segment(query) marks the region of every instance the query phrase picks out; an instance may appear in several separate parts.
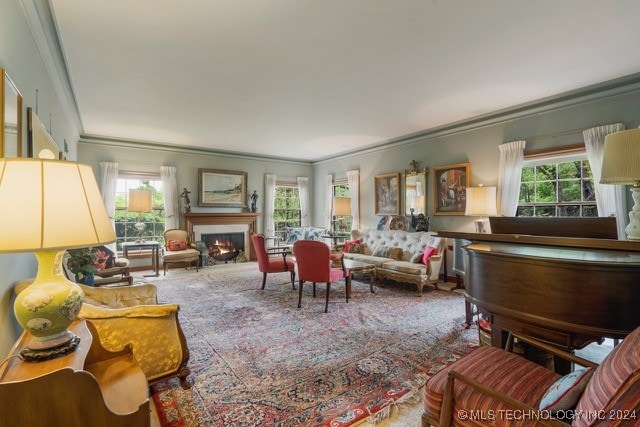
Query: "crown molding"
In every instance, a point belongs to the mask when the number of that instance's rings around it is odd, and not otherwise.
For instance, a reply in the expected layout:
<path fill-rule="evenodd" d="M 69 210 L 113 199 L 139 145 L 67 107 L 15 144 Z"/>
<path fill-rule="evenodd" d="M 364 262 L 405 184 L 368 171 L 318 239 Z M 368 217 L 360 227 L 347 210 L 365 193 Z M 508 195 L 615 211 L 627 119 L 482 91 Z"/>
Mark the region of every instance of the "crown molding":
<path fill-rule="evenodd" d="M 45 0 L 20 0 L 21 6 L 30 30 L 32 34 L 41 58 L 53 85 L 55 92 L 66 115 L 77 128 L 79 133 L 83 128 L 74 93 L 69 76 L 66 61 L 59 41 L 59 37 L 49 2 Z"/>

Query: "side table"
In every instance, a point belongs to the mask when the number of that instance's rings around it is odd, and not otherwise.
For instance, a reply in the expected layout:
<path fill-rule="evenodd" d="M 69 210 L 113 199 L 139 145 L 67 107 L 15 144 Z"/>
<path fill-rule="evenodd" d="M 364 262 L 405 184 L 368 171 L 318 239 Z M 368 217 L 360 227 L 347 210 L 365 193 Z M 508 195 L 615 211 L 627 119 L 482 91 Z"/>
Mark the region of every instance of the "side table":
<path fill-rule="evenodd" d="M 144 242 L 125 242 L 122 244 L 123 250 L 123 257 L 128 259 L 128 254 L 130 249 L 136 249 L 140 250 L 145 249 L 151 249 L 152 253 L 152 268 L 155 273 L 152 277 L 159 277 L 159 261 L 160 243 L 156 241 L 146 241 Z"/>

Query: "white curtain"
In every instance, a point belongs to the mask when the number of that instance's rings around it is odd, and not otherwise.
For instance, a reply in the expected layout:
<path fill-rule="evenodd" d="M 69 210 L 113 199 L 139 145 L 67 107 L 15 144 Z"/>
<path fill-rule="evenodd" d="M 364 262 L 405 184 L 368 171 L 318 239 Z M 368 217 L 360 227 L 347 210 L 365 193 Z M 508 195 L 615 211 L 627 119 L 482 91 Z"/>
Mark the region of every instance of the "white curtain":
<path fill-rule="evenodd" d="M 333 192 L 333 175 L 328 173 L 325 177 L 325 206 L 324 217 L 325 227 L 329 230 L 333 230 L 332 224 Z"/>
<path fill-rule="evenodd" d="M 359 170 L 351 170 L 346 172 L 347 175 L 349 191 L 351 199 L 352 229 L 359 230 L 360 228 L 359 196 L 360 179 Z"/>
<path fill-rule="evenodd" d="M 176 173 L 177 173 L 177 168 L 172 166 L 161 166 L 161 177 L 163 189 L 163 193 L 165 216 L 165 230 L 174 229 L 179 228 L 178 207 L 178 202 L 177 197 L 178 193 Z"/>
<path fill-rule="evenodd" d="M 297 177 L 297 182 L 298 186 L 300 203 L 301 213 L 301 226 L 310 226 L 310 219 L 309 196 L 308 181 L 308 177 Z"/>
<path fill-rule="evenodd" d="M 275 197 L 277 176 L 272 174 L 265 174 L 265 211 L 264 218 L 263 233 L 267 236 L 273 236 L 275 231 L 274 215 L 275 205 Z"/>
<path fill-rule="evenodd" d="M 499 145 L 500 157 L 497 194 L 498 202 L 498 214 L 502 216 L 508 216 L 512 217 L 516 215 L 519 196 L 522 165 L 524 158 L 524 149 L 527 141 L 515 141 Z"/>
<path fill-rule="evenodd" d="M 115 230 L 115 214 L 116 210 L 115 201 L 119 168 L 118 167 L 118 163 L 112 162 L 101 162 L 99 163 L 101 170 L 101 191 L 102 199 L 108 215 Z M 116 242 L 106 245 L 111 251 L 116 252 Z"/>
<path fill-rule="evenodd" d="M 604 148 L 604 142 L 606 135 L 616 132 L 624 130 L 625 126 L 621 123 L 613 124 L 595 127 L 583 131 L 586 153 L 591 169 L 594 183 L 598 216 L 603 217 L 615 215 L 617 219 L 618 239 L 626 239 L 626 234 L 624 230 L 627 222 L 626 215 L 627 211 L 626 202 L 625 185 L 614 185 L 600 184 L 600 180 Z"/>

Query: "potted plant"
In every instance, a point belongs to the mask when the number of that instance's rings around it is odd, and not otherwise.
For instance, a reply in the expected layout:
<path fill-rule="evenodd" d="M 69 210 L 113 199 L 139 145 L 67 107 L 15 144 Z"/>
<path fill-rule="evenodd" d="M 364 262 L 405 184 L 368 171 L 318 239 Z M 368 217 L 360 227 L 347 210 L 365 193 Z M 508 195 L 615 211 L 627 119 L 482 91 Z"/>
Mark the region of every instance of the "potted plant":
<path fill-rule="evenodd" d="M 67 268 L 73 273 L 74 273 L 76 282 L 86 284 L 84 285 L 93 286 L 95 274 L 104 269 L 106 261 L 108 257 L 104 252 L 90 247 L 86 248 L 72 249 L 68 250 L 69 255 L 66 261 Z"/>

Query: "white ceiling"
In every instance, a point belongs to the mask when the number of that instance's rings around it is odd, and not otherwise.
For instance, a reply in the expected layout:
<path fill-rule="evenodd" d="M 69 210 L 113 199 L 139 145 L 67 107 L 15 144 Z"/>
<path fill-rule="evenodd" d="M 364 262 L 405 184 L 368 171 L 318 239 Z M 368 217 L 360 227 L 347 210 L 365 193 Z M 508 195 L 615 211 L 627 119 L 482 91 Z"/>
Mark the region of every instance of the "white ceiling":
<path fill-rule="evenodd" d="M 50 0 L 85 135 L 154 142 L 313 161 L 386 141 L 393 138 L 517 105 L 640 71 L 640 0 L 335 0 L 138 0 Z"/>

